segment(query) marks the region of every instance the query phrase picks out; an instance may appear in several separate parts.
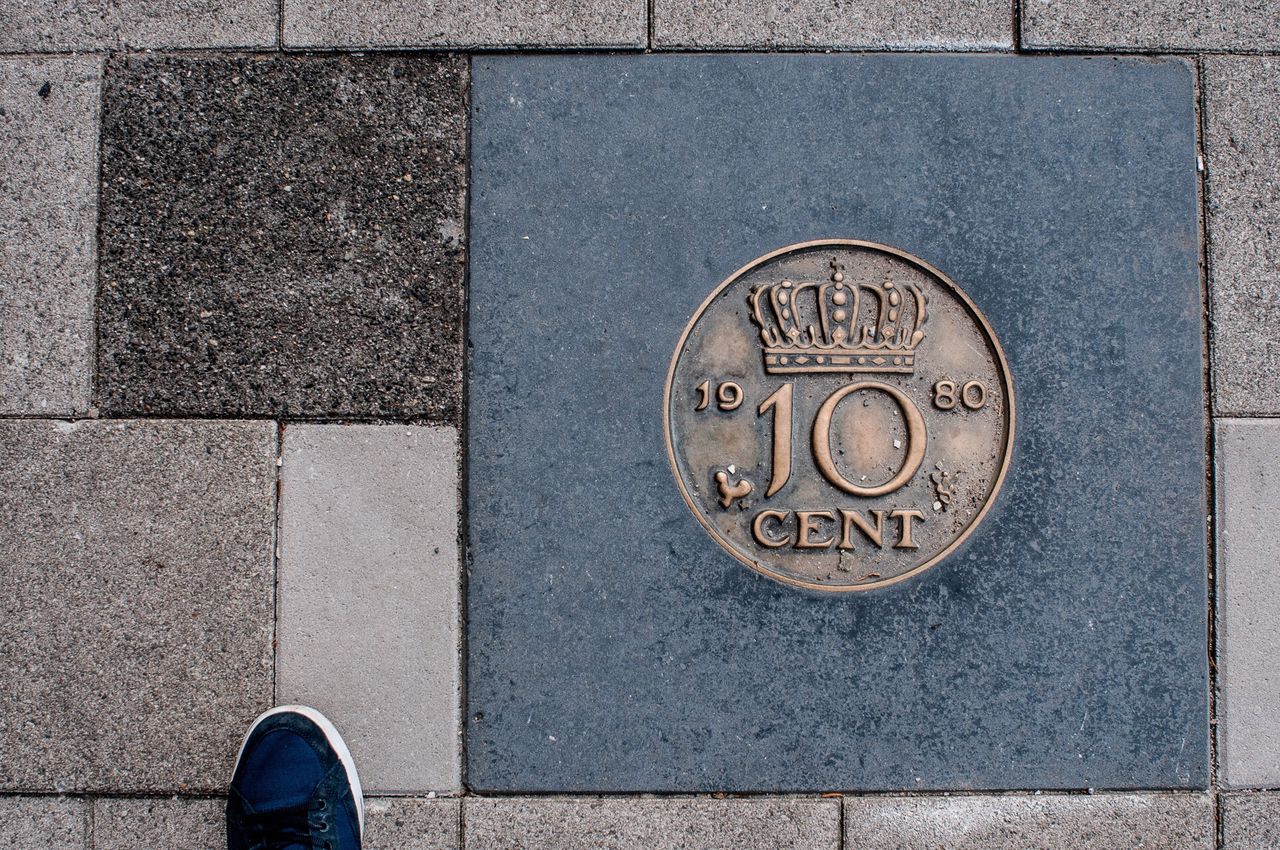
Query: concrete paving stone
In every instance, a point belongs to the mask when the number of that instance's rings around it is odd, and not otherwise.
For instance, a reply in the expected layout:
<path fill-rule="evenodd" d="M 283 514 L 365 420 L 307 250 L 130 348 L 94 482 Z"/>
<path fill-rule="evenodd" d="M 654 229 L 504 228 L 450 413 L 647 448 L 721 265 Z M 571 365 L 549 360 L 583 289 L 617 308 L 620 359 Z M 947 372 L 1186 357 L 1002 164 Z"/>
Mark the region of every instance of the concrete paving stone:
<path fill-rule="evenodd" d="M 1229 793 L 1221 795 L 1222 850 L 1272 850 L 1280 845 L 1280 792 L 1255 792 L 1251 793 Z"/>
<path fill-rule="evenodd" d="M 225 800 L 218 798 L 103 798 L 94 801 L 94 850 L 222 850 L 226 847 L 225 828 Z M 366 850 L 455 850 L 459 847 L 460 804 L 458 800 L 442 799 L 365 797 L 365 829 L 363 845 Z"/>
<path fill-rule="evenodd" d="M 487 56 L 474 62 L 468 398 L 467 783 L 475 792 L 530 793 L 1106 788 L 1203 788 L 1209 780 L 1205 446 L 1194 73 L 1184 60 L 878 53 L 826 55 Z M 808 594 L 761 577 L 724 552 L 683 504 L 667 460 L 660 403 L 672 354 L 695 309 L 733 270 L 778 247 L 833 235 L 888 243 L 927 259 L 958 282 L 991 322 L 1007 355 L 1019 408 L 1011 464 L 993 511 L 959 551 L 910 581 L 867 593 Z"/>
<path fill-rule="evenodd" d="M 1220 769 L 1222 782 L 1229 787 L 1280 786 L 1280 660 L 1274 651 L 1280 640 L 1280 542 L 1274 532 L 1274 518 L 1280 505 L 1280 420 L 1218 420 L 1215 424 L 1217 451 L 1217 496 L 1218 660 Z"/>
<path fill-rule="evenodd" d="M 277 44 L 278 12 L 276 0 L 61 0 L 0 0 L 0 51 L 30 51 L 103 50 L 125 48 L 199 48 L 271 46 Z"/>
<path fill-rule="evenodd" d="M 104 97 L 101 284 L 98 301 L 98 371 L 101 405 L 113 413 L 181 415 L 372 416 L 454 423 L 459 415 L 467 63 L 451 56 L 184 56 L 150 57 L 133 55 L 109 61 Z"/>
<path fill-rule="evenodd" d="M 1273 119 L 1280 106 L 1280 57 L 1206 57 L 1204 61 L 1205 147 L 1208 175 L 1212 362 L 1214 375 L 1215 409 L 1221 414 L 1280 414 L 1280 125 Z"/>
<path fill-rule="evenodd" d="M 366 798 L 366 824 L 363 845 L 366 850 L 457 850 L 460 846 L 462 802 L 458 800 L 392 797 L 378 798 Z"/>
<path fill-rule="evenodd" d="M 426 46 L 467 47 L 643 47 L 647 40 L 647 0 L 527 0 L 517 3 L 494 0 L 443 0 L 426 4 L 413 0 L 284 0 L 284 44 L 293 47 L 395 47 Z"/>
<path fill-rule="evenodd" d="M 94 801 L 94 850 L 222 850 L 226 848 L 225 817 L 225 800 L 217 798 L 100 798 Z"/>
<path fill-rule="evenodd" d="M 316 705 L 336 723 L 358 759 L 364 787 L 374 793 L 460 790 L 459 517 L 457 432 L 452 428 L 378 425 L 290 425 L 285 430 L 281 501 L 277 675 L 279 701 Z"/>
<path fill-rule="evenodd" d="M 0 58 L 0 414 L 65 415 L 86 412 L 90 402 L 93 308 L 95 280 L 98 123 L 102 62 L 98 57 Z M 4 20 L 4 3 L 0 0 L 0 20 Z"/>
<path fill-rule="evenodd" d="M 975 50 L 1011 48 L 1013 40 L 1011 6 L 1001 0 L 927 0 L 917 3 L 886 3 L 873 0 L 801 2 L 790 0 L 715 0 L 693 3 L 682 0 L 653 0 L 654 46 L 658 47 L 737 48 L 830 48 Z"/>
<path fill-rule="evenodd" d="M 1013 850 L 1119 850 L 1123 848 L 1150 850 L 1213 850 L 1215 843 L 1215 805 L 1209 795 L 1140 794 L 1107 794 L 1099 795 L 1005 795 L 999 796 L 846 798 L 844 812 L 844 846 L 866 850 Z"/>
<path fill-rule="evenodd" d="M 8 850 L 88 850 L 89 804 L 83 799 L 47 796 L 2 796 L 0 800 L 0 846 Z"/>
<path fill-rule="evenodd" d="M 220 789 L 224 785 L 246 724 L 270 703 L 272 692 L 273 535 L 275 428 L 271 422 L 97 421 L 66 422 L 11 420 L 0 422 L 0 572 L 5 590 L 0 596 L 0 789 L 138 792 Z"/>
<path fill-rule="evenodd" d="M 629 850 L 640 847 L 652 850 L 759 850 L 778 848 L 793 850 L 836 850 L 839 846 L 840 801 L 796 798 L 713 799 L 683 798 L 606 798 L 602 799 L 530 798 L 485 799 L 472 797 L 464 802 L 465 850 Z"/>
<path fill-rule="evenodd" d="M 1280 6 L 1269 0 L 1138 0 L 1134 2 L 1117 3 L 1104 0 L 1017 0 L 1021 5 L 1022 46 L 1029 48 L 1056 48 L 1179 51 L 1226 50 L 1275 50 L 1280 44 Z"/>

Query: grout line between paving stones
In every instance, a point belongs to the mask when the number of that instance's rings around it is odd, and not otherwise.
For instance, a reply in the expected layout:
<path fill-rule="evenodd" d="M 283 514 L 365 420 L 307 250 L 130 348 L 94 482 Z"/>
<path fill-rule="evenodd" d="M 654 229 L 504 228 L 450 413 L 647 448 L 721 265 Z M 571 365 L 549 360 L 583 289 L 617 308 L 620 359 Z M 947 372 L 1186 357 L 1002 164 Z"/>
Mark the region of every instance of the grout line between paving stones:
<path fill-rule="evenodd" d="M 278 653 L 280 600 L 280 564 L 282 517 L 282 495 L 283 457 L 285 434 L 285 422 L 277 422 L 275 445 L 275 487 L 273 511 L 272 548 L 272 585 L 273 589 L 271 635 L 272 669 L 272 707 L 279 705 L 278 684 L 279 657 Z"/>
<path fill-rule="evenodd" d="M 458 838 L 456 846 L 461 850 L 466 850 L 466 811 L 467 807 L 464 802 L 461 802 L 457 808 L 457 822 Z"/>
<path fill-rule="evenodd" d="M 1205 546 L 1207 579 L 1206 642 L 1208 681 L 1208 713 L 1209 793 L 1213 796 L 1214 813 L 1215 847 L 1221 848 L 1223 839 L 1222 808 L 1219 793 L 1219 764 L 1218 731 L 1219 720 L 1217 650 L 1217 556 L 1218 488 L 1216 458 L 1216 430 L 1213 416 L 1214 382 L 1210 341 L 1212 313 L 1208 242 L 1208 166 L 1205 154 L 1207 134 L 1204 66 L 1203 57 L 1196 57 L 1193 67 L 1195 84 L 1194 99 L 1196 134 L 1199 266 L 1203 316 L 1201 345 L 1204 395 L 1206 502 Z"/>
<path fill-rule="evenodd" d="M 1023 53 L 1022 36 L 1022 0 L 1012 0 L 1011 12 L 1012 16 L 1012 40 L 1013 52 L 1018 53 Z"/>
<path fill-rule="evenodd" d="M 471 89 L 474 78 L 474 57 L 467 57 L 467 82 L 464 92 L 465 135 L 466 155 L 464 186 L 463 237 L 466 262 L 463 267 L 461 311 L 461 388 L 458 419 L 457 453 L 459 514 L 457 531 L 458 537 L 458 678 L 458 784 L 464 794 L 468 791 L 467 763 L 467 731 L 469 719 L 468 686 L 469 682 L 468 603 L 469 577 L 469 495 L 468 472 L 469 467 L 470 307 L 472 168 L 473 139 L 472 134 Z"/>
<path fill-rule="evenodd" d="M 1214 798 L 1214 806 L 1215 828 L 1214 845 L 1217 850 L 1226 850 L 1225 843 L 1224 813 L 1223 796 L 1219 793 L 1215 793 Z"/>
<path fill-rule="evenodd" d="M 95 147 L 95 178 L 93 190 L 94 226 L 91 297 L 88 349 L 88 408 L 86 415 L 97 416 L 99 389 L 98 373 L 99 305 L 99 293 L 102 278 L 101 271 L 104 237 L 101 207 L 104 156 L 103 145 L 104 135 L 102 131 L 107 83 L 107 68 L 109 56 L 104 55 L 99 58 L 98 94 L 95 110 L 94 119 L 97 136 Z"/>
<path fill-rule="evenodd" d="M 1208 493 L 1206 543 L 1208 578 L 1208 605 L 1207 614 L 1208 634 L 1210 791 L 1213 795 L 1214 811 L 1214 846 L 1220 850 L 1225 847 L 1219 737 L 1221 720 L 1218 687 L 1218 621 L 1219 583 L 1217 529 L 1220 519 L 1218 508 L 1221 484 L 1218 480 L 1216 419 L 1214 415 L 1216 393 L 1212 346 L 1213 308 L 1211 234 L 1209 214 L 1209 164 L 1206 152 L 1208 133 L 1208 106 L 1204 56 L 1198 56 L 1195 61 L 1197 140 L 1199 206 L 1201 278 L 1204 315 L 1202 354 L 1204 377 L 1206 428 L 1206 469 Z"/>
<path fill-rule="evenodd" d="M 107 53 L 102 56 L 102 70 L 97 108 L 97 163 L 95 188 L 95 226 L 93 267 L 94 271 L 92 314 L 92 328 L 90 332 L 90 409 L 86 413 L 86 418 L 97 418 L 101 405 L 101 382 L 99 378 L 99 361 L 98 342 L 100 338 L 100 326 L 99 296 L 102 283 L 102 268 L 105 244 L 105 233 L 101 206 L 105 156 L 103 124 L 105 119 L 109 69 L 111 54 Z"/>
<path fill-rule="evenodd" d="M 998 45 L 921 45 L 904 48 L 828 45 L 740 45 L 647 47 L 642 44 L 559 45 L 553 44 L 524 44 L 502 45 L 481 44 L 401 45 L 289 46 L 284 44 L 247 46 L 200 47 L 160 46 L 143 48 L 128 46 L 73 49 L 26 49 L 0 50 L 0 58 L 39 58 L 100 55 L 155 56 L 168 54 L 217 57 L 294 55 L 311 56 L 395 54 L 542 55 L 598 55 L 602 54 L 641 55 L 648 52 L 671 54 L 758 54 L 793 53 L 818 55 L 841 54 L 878 56 L 891 55 L 968 55 L 973 54 L 1045 56 L 1086 56 L 1124 58 L 1128 57 L 1143 58 L 1226 56 L 1280 57 L 1278 49 L 1111 46 L 1039 46 L 1020 44 L 1016 42 L 1009 47 Z M 1021 15 L 1016 26 L 1021 29 Z"/>
<path fill-rule="evenodd" d="M 226 56 L 273 56 L 281 54 L 311 56 L 396 54 L 539 55 L 642 55 L 652 51 L 667 54 L 784 54 L 896 56 L 925 55 L 1015 54 L 1031 56 L 1097 56 L 1101 58 L 1198 58 L 1202 56 L 1268 56 L 1280 59 L 1280 51 L 1233 47 L 1047 46 L 1025 45 L 922 45 L 906 47 L 878 47 L 863 45 L 776 45 L 653 46 L 624 44 L 600 45 L 496 45 L 474 44 L 438 45 L 390 45 L 296 46 L 278 44 L 217 47 L 136 47 L 128 46 L 59 50 L 0 50 L 0 59 L 45 59 L 60 56 L 159 56 L 168 54 L 222 58 Z"/>

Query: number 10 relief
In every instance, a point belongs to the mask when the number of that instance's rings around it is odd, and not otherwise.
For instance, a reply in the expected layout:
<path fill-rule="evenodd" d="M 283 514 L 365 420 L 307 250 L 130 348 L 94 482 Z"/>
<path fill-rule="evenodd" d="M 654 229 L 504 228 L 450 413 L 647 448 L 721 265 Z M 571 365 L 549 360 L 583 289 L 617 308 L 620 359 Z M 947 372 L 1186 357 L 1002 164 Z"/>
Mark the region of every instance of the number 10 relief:
<path fill-rule="evenodd" d="M 990 324 L 964 292 L 936 268 L 896 248 L 853 240 L 827 240 L 790 246 L 753 261 L 716 288 L 691 319 L 677 347 L 667 379 L 664 424 L 670 458 L 680 491 L 696 517 L 715 541 L 748 567 L 788 584 L 829 591 L 866 590 L 899 582 L 941 561 L 968 537 L 991 507 L 1009 464 L 1015 416 L 1010 370 Z"/>

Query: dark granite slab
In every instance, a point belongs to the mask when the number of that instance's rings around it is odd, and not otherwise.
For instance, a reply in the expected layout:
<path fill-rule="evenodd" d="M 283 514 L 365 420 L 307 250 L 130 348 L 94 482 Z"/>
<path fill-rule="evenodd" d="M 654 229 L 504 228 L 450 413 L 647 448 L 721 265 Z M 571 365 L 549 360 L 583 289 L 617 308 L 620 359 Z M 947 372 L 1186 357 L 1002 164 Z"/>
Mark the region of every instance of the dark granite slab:
<path fill-rule="evenodd" d="M 1205 470 L 1192 69 L 1182 61 L 1012 57 L 726 55 L 639 57 L 494 57 L 473 62 L 469 430 L 468 785 L 482 791 L 579 791 L 1202 787 L 1207 781 Z M 725 275 L 771 249 L 817 237 L 853 237 L 898 245 L 948 272 L 987 314 L 1008 355 L 1018 400 L 1019 425 L 1009 477 L 993 511 L 963 548 L 918 578 L 881 591 L 836 597 L 805 594 L 755 575 L 713 544 L 681 501 L 662 446 L 662 387 L 673 348 L 692 311 Z"/>
<path fill-rule="evenodd" d="M 358 416 L 455 421 L 459 409 L 467 64 L 452 57 L 129 57 L 108 63 L 102 125 L 101 258 L 98 310 L 98 372 L 100 405 L 112 414 L 189 415 Z"/>

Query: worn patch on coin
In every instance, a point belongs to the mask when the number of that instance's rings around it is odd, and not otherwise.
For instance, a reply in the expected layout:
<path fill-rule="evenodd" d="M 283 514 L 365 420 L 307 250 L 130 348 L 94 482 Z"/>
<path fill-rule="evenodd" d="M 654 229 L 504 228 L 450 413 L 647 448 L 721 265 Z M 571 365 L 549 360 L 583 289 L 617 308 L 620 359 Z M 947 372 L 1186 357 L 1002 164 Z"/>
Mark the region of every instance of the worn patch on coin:
<path fill-rule="evenodd" d="M 825 240 L 789 246 L 752 261 L 717 287 L 694 314 L 677 345 L 666 384 L 664 426 L 670 459 L 684 498 L 713 539 L 749 567 L 788 584 L 829 591 L 868 590 L 903 580 L 939 562 L 966 538 L 983 518 L 1000 488 L 1009 462 L 1015 417 L 1012 382 L 1004 355 L 989 323 L 967 295 L 938 269 L 899 249 L 857 240 Z"/>

